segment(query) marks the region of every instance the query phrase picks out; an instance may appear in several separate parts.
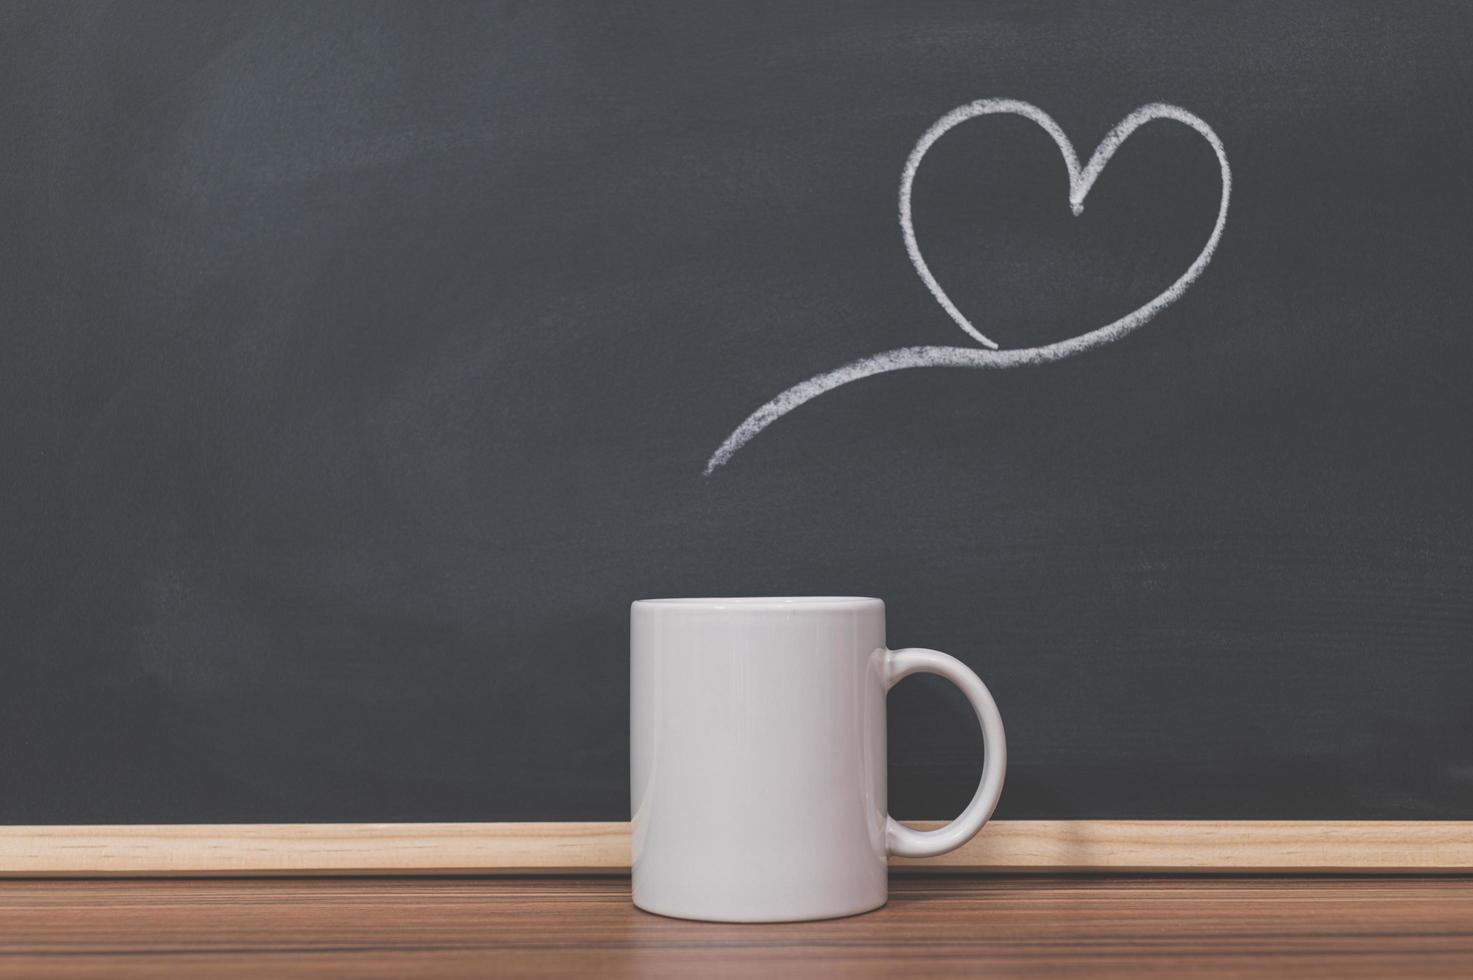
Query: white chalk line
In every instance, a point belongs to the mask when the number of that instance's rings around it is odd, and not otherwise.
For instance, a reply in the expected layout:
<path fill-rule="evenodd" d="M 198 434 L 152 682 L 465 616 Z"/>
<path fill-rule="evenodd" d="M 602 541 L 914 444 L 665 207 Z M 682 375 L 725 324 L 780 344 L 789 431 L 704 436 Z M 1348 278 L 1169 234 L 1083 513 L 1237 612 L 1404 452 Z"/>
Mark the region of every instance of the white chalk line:
<path fill-rule="evenodd" d="M 1184 293 L 1209 264 L 1224 230 L 1231 193 L 1231 172 L 1223 144 L 1213 129 L 1197 115 L 1179 107 L 1159 102 L 1141 106 L 1123 119 L 1101 141 L 1082 170 L 1072 144 L 1054 120 L 1033 104 L 1011 99 L 984 99 L 958 107 L 937 120 L 923 135 L 907 159 L 900 184 L 900 217 L 902 232 L 910 259 L 927 288 L 960 328 L 987 348 L 920 346 L 882 352 L 816 376 L 787 389 L 747 417 L 710 457 L 704 472 L 709 475 L 770 424 L 805 403 L 844 384 L 885 372 L 924 367 L 1008 368 L 1050 363 L 1113 342 L 1149 321 Z M 1069 180 L 1069 199 L 1073 215 L 1081 215 L 1088 192 L 1120 145 L 1140 126 L 1154 119 L 1171 119 L 1192 128 L 1211 145 L 1220 166 L 1221 194 L 1215 224 L 1203 248 L 1185 272 L 1160 294 L 1125 316 L 1087 333 L 1038 347 L 1002 350 L 973 326 L 942 289 L 922 257 L 912 224 L 911 189 L 921 160 L 938 138 L 963 121 L 989 114 L 1017 114 L 1034 122 L 1052 137 L 1064 158 Z"/>

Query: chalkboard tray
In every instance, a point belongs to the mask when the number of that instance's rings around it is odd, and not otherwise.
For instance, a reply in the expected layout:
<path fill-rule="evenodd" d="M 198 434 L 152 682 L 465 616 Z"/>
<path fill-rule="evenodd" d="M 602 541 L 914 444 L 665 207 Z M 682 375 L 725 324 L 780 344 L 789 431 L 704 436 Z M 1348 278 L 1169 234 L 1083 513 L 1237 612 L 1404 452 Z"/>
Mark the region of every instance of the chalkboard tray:
<path fill-rule="evenodd" d="M 0 828 L 0 876 L 43 877 L 198 875 L 491 874 L 628 873 L 630 855 L 629 827 L 626 823 L 229 825 Z M 1473 821 L 993 821 L 971 842 L 940 858 L 892 860 L 892 870 L 928 872 L 1335 873 L 1473 873 Z M 940 826 L 940 822 L 913 822 L 922 829 Z"/>

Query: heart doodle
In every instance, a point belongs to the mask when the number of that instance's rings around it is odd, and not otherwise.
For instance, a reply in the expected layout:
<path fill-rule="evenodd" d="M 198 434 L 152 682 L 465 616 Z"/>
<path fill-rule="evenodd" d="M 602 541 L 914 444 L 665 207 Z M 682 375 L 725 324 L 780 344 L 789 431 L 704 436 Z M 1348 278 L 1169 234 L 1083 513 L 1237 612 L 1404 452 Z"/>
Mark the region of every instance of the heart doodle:
<path fill-rule="evenodd" d="M 852 381 L 891 371 L 927 367 L 1011 368 L 1054 362 L 1115 341 L 1149 321 L 1183 294 L 1210 263 L 1225 226 L 1231 192 L 1231 173 L 1223 144 L 1211 127 L 1197 115 L 1170 104 L 1154 103 L 1137 108 L 1117 124 L 1098 145 L 1083 169 L 1068 137 L 1050 116 L 1030 103 L 1008 99 L 983 99 L 959 107 L 942 116 L 924 133 L 908 157 L 901 177 L 899 207 L 901 230 L 910 260 L 927 288 L 953 321 L 982 347 L 921 346 L 902 348 L 871 355 L 792 386 L 749 415 L 711 455 L 704 472 L 709 476 L 766 427 L 784 415 L 820 395 Z M 932 145 L 945 133 L 961 123 L 982 115 L 1011 114 L 1028 118 L 1049 134 L 1060 150 L 1067 169 L 1071 210 L 1077 217 L 1083 210 L 1085 198 L 1116 150 L 1137 128 L 1154 119 L 1174 120 L 1195 130 L 1212 148 L 1220 166 L 1221 194 L 1215 223 L 1203 248 L 1182 275 L 1154 298 L 1119 319 L 1075 337 L 1031 348 L 1002 349 L 977 329 L 953 303 L 929 269 L 921 253 L 912 222 L 911 191 L 919 165 Z"/>

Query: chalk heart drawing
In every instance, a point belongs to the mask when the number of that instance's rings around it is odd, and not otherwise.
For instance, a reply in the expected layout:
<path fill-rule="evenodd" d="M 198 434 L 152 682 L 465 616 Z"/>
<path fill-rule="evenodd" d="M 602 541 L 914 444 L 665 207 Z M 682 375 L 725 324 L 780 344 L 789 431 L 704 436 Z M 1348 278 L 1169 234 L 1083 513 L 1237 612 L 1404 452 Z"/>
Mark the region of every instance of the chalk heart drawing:
<path fill-rule="evenodd" d="M 932 295 L 960 329 L 981 347 L 923 346 L 901 348 L 871 355 L 792 386 L 750 414 L 711 455 L 704 472 L 709 476 L 770 424 L 807 402 L 844 384 L 887 372 L 924 367 L 983 368 L 999 369 L 1033 366 L 1061 360 L 1113 342 L 1145 324 L 1182 295 L 1209 264 L 1225 227 L 1231 193 L 1231 172 L 1222 141 L 1205 121 L 1185 109 L 1159 102 L 1141 106 L 1122 119 L 1102 140 L 1083 169 L 1070 139 L 1047 113 L 1027 102 L 1009 99 L 984 99 L 963 105 L 942 116 L 922 135 L 906 161 L 900 182 L 899 215 L 904 244 L 913 266 Z M 1014 114 L 1033 121 L 1051 137 L 1061 152 L 1067 170 L 1069 202 L 1074 216 L 1082 214 L 1088 193 L 1120 145 L 1143 124 L 1159 119 L 1178 122 L 1199 133 L 1213 149 L 1220 167 L 1221 189 L 1216 221 L 1201 251 L 1179 278 L 1158 295 L 1125 316 L 1090 331 L 1059 341 L 1031 348 L 1001 349 L 972 323 L 948 297 L 923 258 L 913 226 L 911 192 L 919 166 L 932 145 L 953 127 L 979 116 Z"/>

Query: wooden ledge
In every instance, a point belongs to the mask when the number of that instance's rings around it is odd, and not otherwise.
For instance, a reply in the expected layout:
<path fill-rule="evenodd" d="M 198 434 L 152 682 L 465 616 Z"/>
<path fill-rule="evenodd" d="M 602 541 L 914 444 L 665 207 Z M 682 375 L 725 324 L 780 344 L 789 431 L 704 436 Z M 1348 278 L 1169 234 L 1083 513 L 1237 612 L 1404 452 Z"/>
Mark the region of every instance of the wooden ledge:
<path fill-rule="evenodd" d="M 41 826 L 0 826 L 0 877 L 288 875 L 626 873 L 629 865 L 629 831 L 626 822 L 600 823 L 435 823 Z M 976 839 L 949 855 L 925 860 L 894 859 L 894 868 L 937 872 L 1374 873 L 1473 873 L 1473 821 L 1100 821 L 1000 821 L 989 824 Z M 920 828 L 940 826 L 939 822 L 915 822 Z"/>

